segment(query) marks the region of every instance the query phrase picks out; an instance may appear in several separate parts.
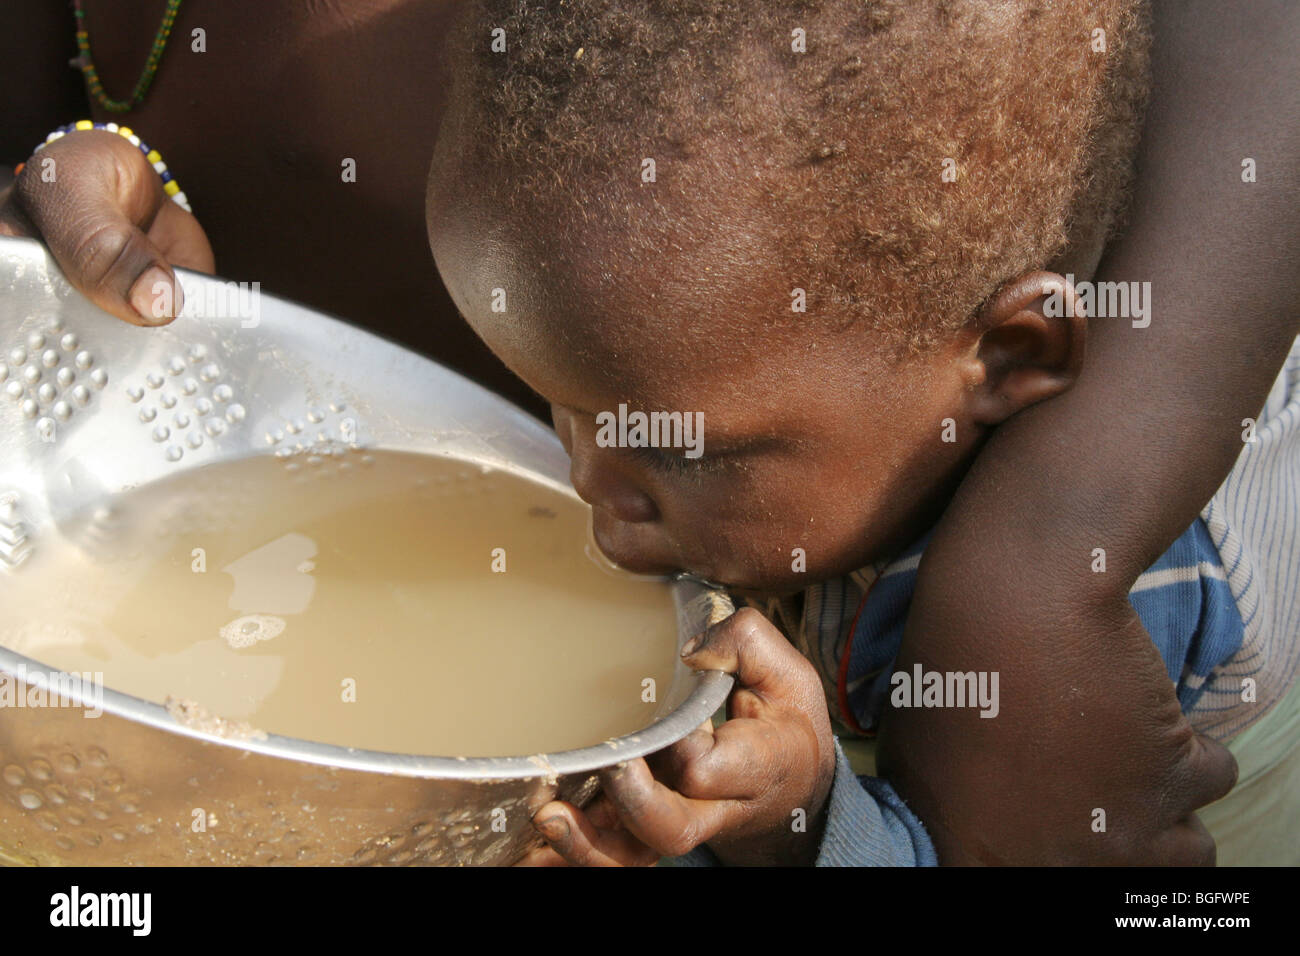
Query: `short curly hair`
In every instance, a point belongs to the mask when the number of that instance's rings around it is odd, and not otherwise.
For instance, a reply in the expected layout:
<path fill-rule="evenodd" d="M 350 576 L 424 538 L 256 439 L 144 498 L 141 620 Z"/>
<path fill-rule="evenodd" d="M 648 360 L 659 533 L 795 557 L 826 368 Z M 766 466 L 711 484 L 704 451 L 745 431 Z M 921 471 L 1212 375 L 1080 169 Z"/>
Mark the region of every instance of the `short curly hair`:
<path fill-rule="evenodd" d="M 594 196 L 611 177 L 629 178 L 629 155 L 684 160 L 716 148 L 750 149 L 781 172 L 763 214 L 779 226 L 772 239 L 807 292 L 809 314 L 832 317 L 836 325 L 864 325 L 912 352 L 925 350 L 971 322 L 998 287 L 1016 276 L 1063 260 L 1112 234 L 1122 219 L 1146 94 L 1149 15 L 1143 0 L 773 0 L 745 4 L 710 0 L 472 0 L 448 46 L 455 83 L 443 135 L 454 137 L 461 170 L 488 180 L 503 203 L 537 205 L 560 193 Z"/>

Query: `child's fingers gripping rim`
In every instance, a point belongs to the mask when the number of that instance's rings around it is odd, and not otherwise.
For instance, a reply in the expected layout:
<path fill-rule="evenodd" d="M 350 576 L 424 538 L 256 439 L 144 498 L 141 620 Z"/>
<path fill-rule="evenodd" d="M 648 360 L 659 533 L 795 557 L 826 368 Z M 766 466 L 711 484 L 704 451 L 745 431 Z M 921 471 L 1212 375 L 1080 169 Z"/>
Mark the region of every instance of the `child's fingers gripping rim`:
<path fill-rule="evenodd" d="M 723 621 L 709 628 L 683 648 L 682 659 L 696 670 L 721 670 L 735 675 L 738 684 L 768 699 L 802 698 L 809 689 L 811 680 L 819 689 L 819 682 L 810 664 L 769 620 L 754 608 L 743 608 Z"/>
<path fill-rule="evenodd" d="M 546 841 L 550 849 L 567 864 L 575 866 L 649 866 L 657 862 L 660 855 L 648 847 L 625 829 L 598 827 L 582 810 L 564 802 L 554 802 L 538 812 L 533 824 Z M 542 863 L 538 865 L 559 865 L 554 863 Z"/>
<path fill-rule="evenodd" d="M 672 790 L 654 778 L 644 760 L 639 758 L 601 772 L 602 787 L 619 813 L 619 818 L 625 829 L 642 843 L 661 855 L 674 857 L 685 855 L 736 821 L 746 811 L 742 802 L 728 800 L 701 800 L 689 798 Z"/>
<path fill-rule="evenodd" d="M 663 781 L 672 788 L 680 791 L 679 781 L 684 770 L 690 763 L 709 751 L 713 747 L 714 727 L 711 719 L 705 721 L 689 734 L 660 751 L 649 755 L 645 758 L 656 778 Z"/>

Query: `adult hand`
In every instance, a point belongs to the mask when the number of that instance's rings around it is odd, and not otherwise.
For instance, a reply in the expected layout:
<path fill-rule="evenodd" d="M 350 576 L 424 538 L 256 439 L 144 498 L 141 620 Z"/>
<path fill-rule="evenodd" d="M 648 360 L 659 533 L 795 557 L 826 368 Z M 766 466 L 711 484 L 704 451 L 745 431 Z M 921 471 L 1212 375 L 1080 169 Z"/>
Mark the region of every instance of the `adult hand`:
<path fill-rule="evenodd" d="M 140 150 L 117 134 L 99 129 L 72 132 L 46 146 L 7 184 L 0 180 L 0 234 L 42 238 L 71 284 L 105 311 L 130 324 L 152 326 L 167 324 L 181 309 L 184 297 L 173 271 L 174 265 L 210 273 L 215 266 L 210 244 L 197 219 L 170 199 L 163 190 L 161 179 Z"/>

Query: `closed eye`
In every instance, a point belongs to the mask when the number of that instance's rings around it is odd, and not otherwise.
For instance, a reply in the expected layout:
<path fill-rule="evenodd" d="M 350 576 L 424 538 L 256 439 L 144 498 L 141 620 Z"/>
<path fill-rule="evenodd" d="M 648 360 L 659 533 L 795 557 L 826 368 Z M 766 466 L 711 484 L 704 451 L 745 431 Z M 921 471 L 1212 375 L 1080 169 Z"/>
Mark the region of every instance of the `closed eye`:
<path fill-rule="evenodd" d="M 697 476 L 718 470 L 724 466 L 726 459 L 723 455 L 703 456 L 689 458 L 684 455 L 649 446 L 628 448 L 639 459 L 657 471 L 670 474 Z"/>

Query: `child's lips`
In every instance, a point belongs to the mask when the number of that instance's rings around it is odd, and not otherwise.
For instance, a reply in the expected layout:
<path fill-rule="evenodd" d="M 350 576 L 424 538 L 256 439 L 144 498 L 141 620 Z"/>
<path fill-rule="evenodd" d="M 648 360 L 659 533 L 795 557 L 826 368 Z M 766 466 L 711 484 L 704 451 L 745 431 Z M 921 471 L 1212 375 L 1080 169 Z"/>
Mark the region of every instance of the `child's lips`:
<path fill-rule="evenodd" d="M 596 509 L 593 518 L 592 529 L 596 544 L 609 560 L 623 569 L 638 574 L 664 575 L 674 573 L 682 568 L 682 563 L 671 556 L 661 534 L 654 525 L 621 522 Z"/>

